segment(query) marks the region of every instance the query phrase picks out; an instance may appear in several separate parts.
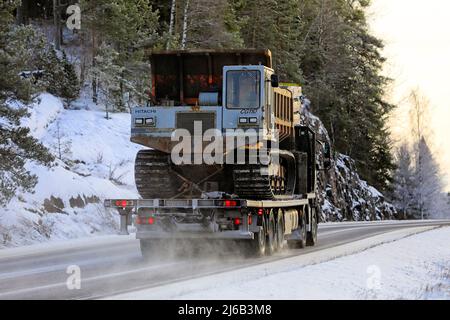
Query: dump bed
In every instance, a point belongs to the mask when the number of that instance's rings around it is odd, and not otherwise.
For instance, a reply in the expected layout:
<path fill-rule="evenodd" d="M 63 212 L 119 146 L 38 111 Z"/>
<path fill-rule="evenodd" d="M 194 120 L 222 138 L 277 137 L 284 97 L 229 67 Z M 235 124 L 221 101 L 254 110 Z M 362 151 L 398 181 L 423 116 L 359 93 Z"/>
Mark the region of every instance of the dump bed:
<path fill-rule="evenodd" d="M 147 51 L 152 67 L 152 99 L 154 104 L 159 105 L 194 105 L 198 102 L 199 92 L 217 92 L 221 93 L 222 87 L 223 67 L 235 65 L 262 65 L 272 68 L 272 56 L 270 50 L 194 50 L 172 51 Z"/>

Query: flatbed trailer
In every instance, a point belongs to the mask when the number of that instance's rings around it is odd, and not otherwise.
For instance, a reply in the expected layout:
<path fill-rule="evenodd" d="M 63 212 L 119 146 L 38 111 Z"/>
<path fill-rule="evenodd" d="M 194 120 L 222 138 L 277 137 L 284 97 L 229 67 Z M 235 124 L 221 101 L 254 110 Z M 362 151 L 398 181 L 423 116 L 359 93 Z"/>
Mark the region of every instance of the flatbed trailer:
<path fill-rule="evenodd" d="M 317 241 L 317 231 L 318 215 L 316 194 L 311 193 L 301 196 L 297 196 L 280 200 L 254 200 L 229 198 L 183 199 L 109 199 L 104 202 L 105 207 L 116 209 L 120 216 L 121 220 L 120 226 L 121 234 L 128 235 L 128 226 L 132 225 L 136 226 L 136 238 L 140 240 L 141 250 L 144 257 L 150 257 L 153 250 L 161 241 L 203 239 L 233 240 L 242 242 L 248 246 L 249 252 L 254 255 L 269 255 L 283 248 L 286 241 L 290 248 L 302 248 L 308 245 L 315 245 Z"/>

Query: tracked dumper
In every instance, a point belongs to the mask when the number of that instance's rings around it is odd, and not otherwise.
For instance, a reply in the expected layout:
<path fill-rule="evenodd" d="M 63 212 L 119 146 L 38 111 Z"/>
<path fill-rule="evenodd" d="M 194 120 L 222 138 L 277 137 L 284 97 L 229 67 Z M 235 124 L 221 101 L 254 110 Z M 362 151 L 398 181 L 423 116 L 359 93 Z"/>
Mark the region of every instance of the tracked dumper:
<path fill-rule="evenodd" d="M 148 148 L 140 151 L 136 156 L 135 169 L 136 185 L 142 199 L 114 199 L 105 201 L 105 206 L 117 208 L 122 216 L 122 231 L 126 234 L 126 226 L 135 221 L 144 256 L 161 239 L 211 238 L 220 239 L 249 240 L 254 252 L 272 252 L 285 241 L 302 247 L 308 242 L 313 245 L 316 241 L 318 215 L 316 195 L 316 178 L 318 145 L 326 148 L 325 156 L 330 156 L 329 146 L 318 142 L 312 129 L 300 123 L 301 99 L 301 86 L 280 83 L 272 67 L 272 58 L 270 50 L 203 50 L 199 51 L 175 51 L 149 52 L 152 70 L 152 90 L 148 105 L 132 108 L 131 141 Z"/>
<path fill-rule="evenodd" d="M 279 87 L 272 66 L 270 51 L 248 51 L 223 51 L 153 52 L 151 56 L 153 86 L 151 106 L 133 109 L 131 141 L 153 149 L 140 151 L 136 157 L 135 178 L 138 191 L 143 198 L 171 198 L 190 197 L 205 192 L 219 191 L 251 199 L 277 199 L 294 196 L 295 190 L 295 174 L 296 163 L 299 159 L 298 152 L 305 152 L 295 147 L 294 134 L 295 126 L 299 121 L 301 87 Z M 237 150 L 224 147 L 221 154 L 229 160 L 211 164 L 190 162 L 176 165 L 171 160 L 171 153 L 178 142 L 172 139 L 175 130 L 186 130 L 194 137 L 198 136 L 194 130 L 195 121 L 201 126 L 198 132 L 200 136 L 210 129 L 220 130 L 223 140 L 253 130 L 261 133 L 257 142 L 268 144 L 267 155 L 270 160 L 265 163 L 248 164 L 249 161 L 232 161 L 237 157 L 229 155 Z M 199 153 L 201 157 L 205 146 L 201 146 L 198 150 L 191 149 L 190 160 L 194 160 Z M 275 143 L 279 146 L 279 150 L 271 150 L 270 146 Z M 275 164 L 271 161 L 274 156 L 279 158 L 279 164 Z"/>

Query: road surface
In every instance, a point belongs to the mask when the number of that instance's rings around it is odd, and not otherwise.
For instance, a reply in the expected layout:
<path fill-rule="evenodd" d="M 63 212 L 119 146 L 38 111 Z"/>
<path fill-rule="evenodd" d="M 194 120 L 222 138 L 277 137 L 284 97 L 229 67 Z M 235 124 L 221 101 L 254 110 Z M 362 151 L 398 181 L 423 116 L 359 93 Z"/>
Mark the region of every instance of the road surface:
<path fill-rule="evenodd" d="M 219 244 L 201 250 L 194 255 L 187 254 L 175 257 L 170 255 L 156 257 L 154 261 L 144 261 L 141 257 L 138 241 L 131 236 L 113 236 L 71 241 L 4 250 L 0 250 L 0 299 L 91 299 L 108 297 L 118 294 L 131 292 L 209 275 L 272 262 L 278 260 L 344 246 L 365 239 L 369 239 L 382 234 L 387 234 L 393 231 L 406 229 L 424 231 L 432 227 L 450 226 L 450 221 L 418 221 L 396 222 L 381 222 L 337 223 L 319 225 L 319 242 L 317 246 L 304 249 L 292 250 L 286 249 L 270 257 L 254 258 L 246 258 L 236 252 L 236 245 L 227 246 L 228 250 L 222 250 Z M 77 289 L 75 278 L 79 270 L 81 278 L 81 288 Z"/>

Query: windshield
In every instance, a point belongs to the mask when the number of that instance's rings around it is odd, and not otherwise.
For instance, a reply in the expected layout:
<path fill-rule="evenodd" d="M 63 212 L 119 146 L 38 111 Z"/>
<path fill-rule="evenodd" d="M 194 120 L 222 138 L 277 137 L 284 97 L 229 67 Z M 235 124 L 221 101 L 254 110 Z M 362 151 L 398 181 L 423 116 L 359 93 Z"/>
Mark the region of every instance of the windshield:
<path fill-rule="evenodd" d="M 260 104 L 260 72 L 256 70 L 246 71 L 238 70 L 240 71 L 227 71 L 227 85 L 226 104 L 227 108 L 241 108 L 245 109 L 252 108 L 259 108 Z"/>

